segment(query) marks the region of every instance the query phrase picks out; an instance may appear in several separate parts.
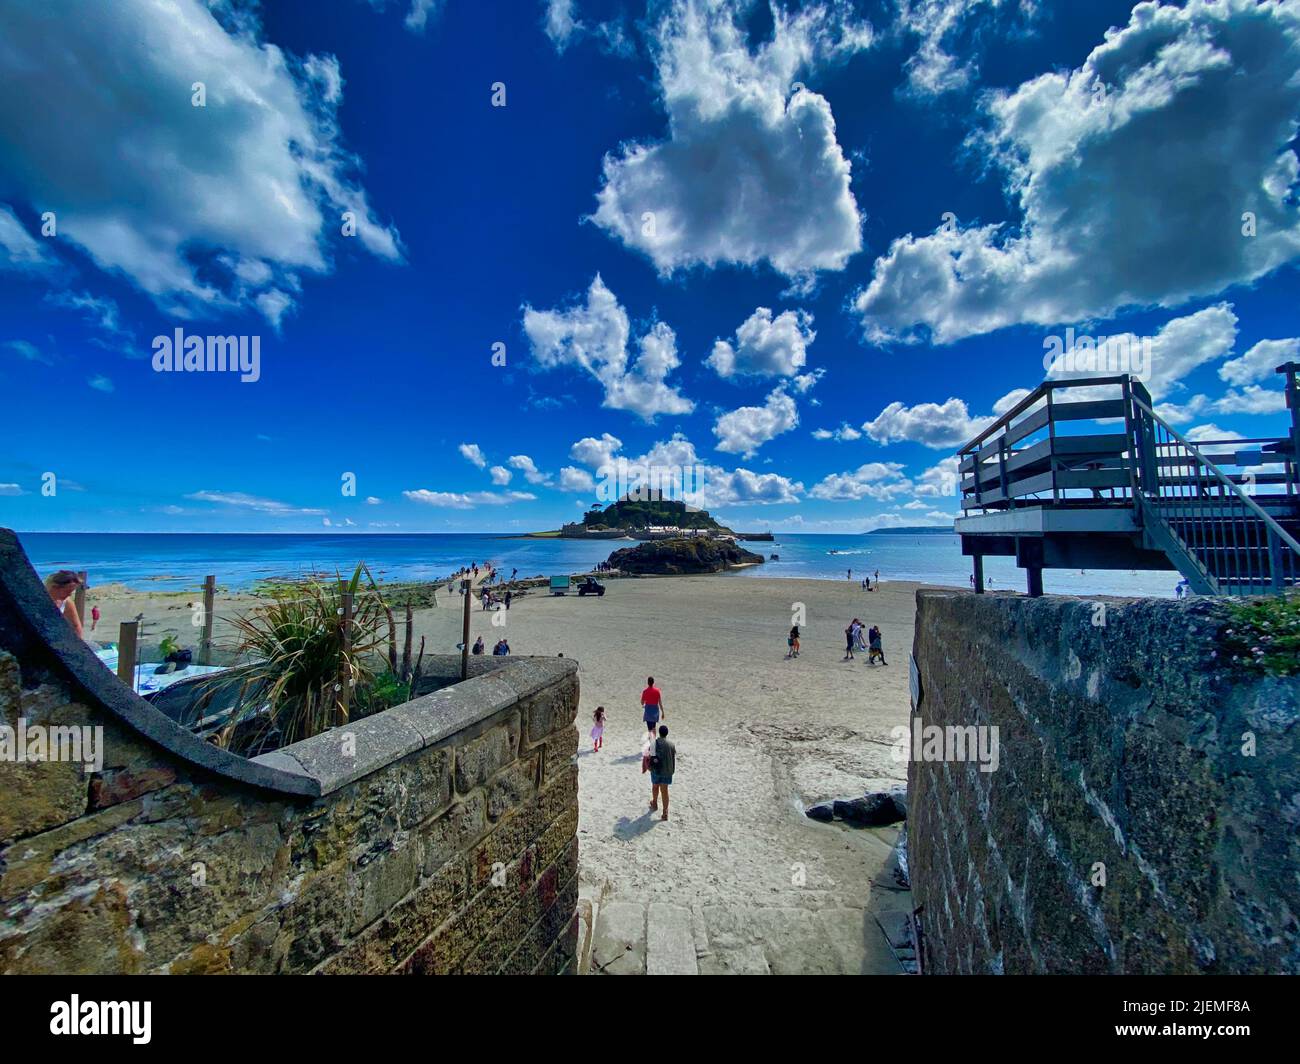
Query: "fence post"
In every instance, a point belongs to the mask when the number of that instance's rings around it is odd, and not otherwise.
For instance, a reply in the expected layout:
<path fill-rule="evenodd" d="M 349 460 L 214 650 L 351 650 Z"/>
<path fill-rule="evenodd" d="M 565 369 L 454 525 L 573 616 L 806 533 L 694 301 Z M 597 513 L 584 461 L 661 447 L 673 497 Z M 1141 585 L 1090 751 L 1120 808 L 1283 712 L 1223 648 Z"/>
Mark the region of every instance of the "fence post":
<path fill-rule="evenodd" d="M 137 655 L 139 626 L 137 621 L 120 622 L 118 646 L 118 658 L 117 673 L 119 680 L 134 691 L 135 687 L 136 659 Z"/>
<path fill-rule="evenodd" d="M 211 664 L 211 656 L 213 632 L 215 591 L 215 575 L 209 575 L 204 578 L 203 593 L 203 625 L 199 651 L 199 664 L 206 666 Z"/>
<path fill-rule="evenodd" d="M 352 592 L 345 592 L 341 594 L 340 656 L 338 682 L 339 690 L 337 704 L 339 725 L 347 723 L 350 705 L 351 679 L 349 661 L 352 645 L 353 597 Z"/>
<path fill-rule="evenodd" d="M 89 626 L 86 615 L 85 608 L 86 594 L 88 573 L 84 571 L 77 572 L 79 582 L 74 593 L 74 606 L 85 631 L 89 632 Z"/>

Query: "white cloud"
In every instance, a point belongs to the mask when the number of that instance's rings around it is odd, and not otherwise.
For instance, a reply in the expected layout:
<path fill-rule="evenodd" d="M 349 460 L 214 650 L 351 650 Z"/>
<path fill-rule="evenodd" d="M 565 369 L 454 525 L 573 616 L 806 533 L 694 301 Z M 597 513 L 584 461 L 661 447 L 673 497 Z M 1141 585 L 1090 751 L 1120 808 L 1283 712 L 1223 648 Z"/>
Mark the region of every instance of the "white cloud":
<path fill-rule="evenodd" d="M 1184 389 L 1186 377 L 1200 366 L 1222 359 L 1232 352 L 1236 340 L 1238 319 L 1228 304 L 1219 304 L 1186 316 L 1170 320 L 1153 336 L 1144 338 L 1128 333 L 1107 337 L 1109 352 L 1132 351 L 1135 364 L 1141 358 L 1149 359 L 1149 366 L 1121 367 L 1120 372 L 1138 372 L 1154 401 Z M 1047 370 L 1047 377 L 1053 379 L 1114 375 L 1117 370 L 1107 367 L 1107 356 L 1099 357 L 1097 367 L 1087 372 L 1070 367 L 1068 356 L 1056 359 Z M 1076 392 L 1070 397 L 1079 400 L 1092 397 Z"/>
<path fill-rule="evenodd" d="M 536 485 L 543 485 L 550 483 L 550 477 L 539 470 L 531 457 L 524 455 L 514 455 L 508 459 L 510 466 L 521 472 L 528 483 Z"/>
<path fill-rule="evenodd" d="M 950 45 L 965 29 L 968 22 L 979 13 L 991 15 L 1004 11 L 1017 11 L 1028 18 L 1036 12 L 1038 0 L 899 0 L 896 26 L 907 34 L 920 38 L 916 51 L 905 64 L 909 90 L 917 96 L 931 96 L 964 88 L 972 81 L 977 72 L 973 59 L 959 60 L 950 52 Z"/>
<path fill-rule="evenodd" d="M 507 505 L 517 502 L 533 500 L 537 497 L 531 493 L 516 491 L 497 493 L 484 491 L 463 493 L 433 491 L 425 489 L 403 491 L 403 496 L 412 501 L 438 508 L 459 509 L 472 509 L 479 506 L 496 506 Z"/>
<path fill-rule="evenodd" d="M 103 375 L 93 375 L 87 379 L 87 384 L 93 389 L 106 393 L 112 393 L 115 389 L 114 385 L 111 379 Z"/>
<path fill-rule="evenodd" d="M 630 323 L 626 312 L 598 274 L 589 288 L 585 307 L 578 304 L 567 309 L 539 311 L 526 305 L 523 326 L 538 365 L 545 369 L 565 366 L 581 367 L 604 386 L 604 407 L 633 412 L 647 422 L 662 414 L 688 414 L 695 404 L 681 395 L 676 387 L 666 383 L 666 378 L 679 364 L 674 331 L 663 323 L 656 323 L 638 341 L 640 353 L 629 366 Z"/>
<path fill-rule="evenodd" d="M 10 351 L 18 357 L 26 361 L 34 362 L 46 365 L 54 365 L 54 359 L 35 345 L 26 340 L 12 340 L 0 344 L 0 348 Z"/>
<path fill-rule="evenodd" d="M 1213 423 L 1209 423 L 1194 428 L 1183 434 L 1189 442 L 1195 443 L 1224 440 L 1239 440 L 1244 438 L 1237 432 L 1222 429 Z"/>
<path fill-rule="evenodd" d="M 935 465 L 927 469 L 915 479 L 914 492 L 918 499 L 931 499 L 950 497 L 956 497 L 959 493 L 960 474 L 958 457 L 954 455 L 943 459 Z M 905 508 L 916 508 L 913 504 Z"/>
<path fill-rule="evenodd" d="M 763 407 L 745 406 L 724 414 L 717 419 L 712 431 L 718 438 L 716 449 L 723 452 L 740 454 L 746 458 L 752 457 L 762 445 L 779 435 L 797 427 L 799 421 L 796 403 L 781 387 L 777 387 L 768 396 Z"/>
<path fill-rule="evenodd" d="M 581 29 L 581 24 L 574 15 L 575 4 L 574 0 L 545 0 L 546 12 L 544 23 L 544 30 L 558 51 L 562 53 L 566 49 L 574 35 Z"/>
<path fill-rule="evenodd" d="M 882 444 L 904 441 L 916 442 L 933 448 L 954 447 L 966 443 L 1027 395 L 1029 390 L 1017 389 L 1001 398 L 994 405 L 994 415 L 972 417 L 965 401 L 952 397 L 941 404 L 928 402 L 909 407 L 898 401 L 889 404 L 874 420 L 863 425 L 863 430 L 875 441 Z"/>
<path fill-rule="evenodd" d="M 1253 382 L 1282 379 L 1274 373 L 1276 368 L 1286 362 L 1300 361 L 1300 337 L 1278 340 L 1264 340 L 1255 344 L 1242 356 L 1227 362 L 1219 368 L 1218 374 L 1221 379 L 1232 385 L 1246 385 Z"/>
<path fill-rule="evenodd" d="M 853 471 L 828 476 L 809 490 L 809 496 L 816 499 L 836 501 L 857 501 L 865 498 L 886 501 L 910 491 L 912 486 L 903 473 L 902 464 L 873 462 L 864 464 Z"/>
<path fill-rule="evenodd" d="M 187 500 L 212 503 L 235 508 L 276 515 L 319 515 L 327 512 L 321 509 L 296 507 L 290 504 L 245 493 L 207 490 L 202 490 L 184 495 Z"/>
<path fill-rule="evenodd" d="M 614 455 L 622 449 L 623 442 L 606 431 L 600 438 L 586 437 L 573 444 L 570 450 L 571 458 L 594 469 L 611 464 Z"/>
<path fill-rule="evenodd" d="M 816 334 L 811 328 L 812 316 L 805 311 L 784 311 L 774 319 L 770 308 L 760 307 L 736 330 L 735 344 L 718 339 L 707 362 L 723 379 L 738 375 L 795 377 L 806 364 L 806 348 L 814 341 Z"/>
<path fill-rule="evenodd" d="M 843 422 L 836 430 L 817 429 L 812 432 L 813 439 L 822 440 L 828 440 L 832 439 L 842 442 L 851 442 L 861 439 L 863 433 Z"/>
<path fill-rule="evenodd" d="M 365 499 L 366 504 L 371 505 L 380 505 L 382 501 L 379 497 L 370 496 Z"/>
<path fill-rule="evenodd" d="M 1231 390 L 1212 404 L 1212 409 L 1219 414 L 1251 414 L 1258 415 L 1286 411 L 1285 393 L 1280 387 L 1270 390 L 1257 385 L 1248 385 L 1239 390 Z"/>
<path fill-rule="evenodd" d="M 1260 278 L 1300 255 L 1300 207 L 1292 194 L 1300 164 L 1291 148 L 1300 111 L 1300 25 L 1294 1 L 1191 0 L 1183 7 L 1139 3 L 1126 28 L 1111 31 L 1079 69 L 1040 75 L 1010 92 L 992 92 L 983 104 L 989 128 L 972 136 L 971 146 L 1003 169 L 1008 193 L 1018 201 L 1020 217 L 1009 227 L 944 225 L 928 236 L 899 238 L 877 262 L 871 282 L 854 300 L 869 338 L 910 339 L 927 332 L 940 344 L 1020 323 L 1048 324 L 1106 317 L 1125 306 L 1174 305 Z M 1243 235 L 1243 214 L 1254 217 L 1255 236 Z"/>
<path fill-rule="evenodd" d="M 47 265 L 49 261 L 39 244 L 27 231 L 8 206 L 0 203 L 0 268 L 7 267 L 18 269 L 33 269 Z"/>
<path fill-rule="evenodd" d="M 487 460 L 478 444 L 461 443 L 458 448 L 461 455 L 467 460 L 480 469 L 486 468 Z"/>
<path fill-rule="evenodd" d="M 18 483 L 0 483 L 0 496 L 17 496 L 27 494 Z"/>
<path fill-rule="evenodd" d="M 376 220 L 357 177 L 358 163 L 343 147 L 337 121 L 341 76 L 333 56 L 293 57 L 265 40 L 252 10 L 189 0 L 119 0 L 79 7 L 72 17 L 66 3 L 7 4 L 0 50 L 0 142 L 5 145 L 4 170 L 15 202 L 57 206 L 58 239 L 78 245 L 105 271 L 123 273 L 166 310 L 184 314 L 256 306 L 275 322 L 303 273 L 327 273 L 338 237 L 341 211 L 355 212 L 357 243 L 381 259 L 400 260 L 397 233 Z M 206 107 L 191 104 L 194 82 L 206 86 Z M 69 145 L 75 145 L 77 165 L 68 165 Z"/>
<path fill-rule="evenodd" d="M 407 6 L 407 13 L 404 19 L 405 27 L 415 33 L 422 33 L 431 19 L 439 15 L 446 0 L 409 0 L 409 4 L 404 0 L 396 0 L 397 7 Z M 371 6 L 379 11 L 385 10 L 394 0 L 368 0 Z"/>
<path fill-rule="evenodd" d="M 509 484 L 513 475 L 510 470 L 500 465 L 493 465 L 489 471 L 493 484 L 499 486 L 504 486 Z"/>
<path fill-rule="evenodd" d="M 802 484 L 778 474 L 759 474 L 743 468 L 729 470 L 701 461 L 690 439 L 676 432 L 670 439 L 657 442 L 644 454 L 638 457 L 621 455 L 621 442 L 606 433 L 601 440 L 587 438 L 574 445 L 571 454 L 576 460 L 583 461 L 599 474 L 617 458 L 623 458 L 632 467 L 650 467 L 693 470 L 700 490 L 689 500 L 691 504 L 706 509 L 747 503 L 768 504 L 796 502 L 804 488 Z"/>
<path fill-rule="evenodd" d="M 850 186 L 850 166 L 835 138 L 835 123 L 826 99 L 812 90 L 791 91 L 797 76 L 870 45 L 871 28 L 853 19 L 845 3 L 816 4 L 792 15 L 773 3 L 773 37 L 752 50 L 740 21 L 747 5 L 736 0 L 676 0 L 651 32 L 659 86 L 668 121 L 668 139 L 654 144 L 630 144 L 606 156 L 594 221 L 626 244 L 648 255 L 662 274 L 697 265 L 768 263 L 789 277 L 807 278 L 817 270 L 840 270 L 861 247 L 861 219 Z"/>
<path fill-rule="evenodd" d="M 560 474 L 560 490 L 571 493 L 590 494 L 595 490 L 595 482 L 591 473 L 573 466 L 561 467 Z"/>

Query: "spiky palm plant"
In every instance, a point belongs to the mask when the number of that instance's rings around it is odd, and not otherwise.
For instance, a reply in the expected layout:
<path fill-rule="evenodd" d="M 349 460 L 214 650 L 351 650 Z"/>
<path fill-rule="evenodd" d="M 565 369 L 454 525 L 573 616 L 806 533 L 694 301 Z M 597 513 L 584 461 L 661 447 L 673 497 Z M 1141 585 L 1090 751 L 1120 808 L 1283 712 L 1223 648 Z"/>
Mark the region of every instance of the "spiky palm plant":
<path fill-rule="evenodd" d="M 349 579 L 339 577 L 330 582 L 315 581 L 279 590 L 269 602 L 231 621 L 237 633 L 236 653 L 245 663 L 209 680 L 204 697 L 210 700 L 218 691 L 235 692 L 236 710 L 214 739 L 219 745 L 244 753 L 295 742 L 347 722 L 350 697 L 371 684 L 388 621 L 386 608 L 369 568 L 360 562 Z M 353 597 L 352 621 L 345 638 L 343 609 L 345 593 Z"/>

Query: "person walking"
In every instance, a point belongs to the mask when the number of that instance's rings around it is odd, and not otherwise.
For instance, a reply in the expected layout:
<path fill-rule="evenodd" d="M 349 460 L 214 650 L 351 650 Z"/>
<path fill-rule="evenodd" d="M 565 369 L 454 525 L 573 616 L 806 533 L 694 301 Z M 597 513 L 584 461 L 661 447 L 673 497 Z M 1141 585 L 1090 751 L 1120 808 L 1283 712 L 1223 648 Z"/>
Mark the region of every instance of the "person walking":
<path fill-rule="evenodd" d="M 667 738 L 669 731 L 666 726 L 661 725 L 658 729 L 658 737 L 655 741 L 650 766 L 652 793 L 651 812 L 659 809 L 659 799 L 662 798 L 662 808 L 661 821 L 668 821 L 669 799 L 669 788 L 672 783 L 675 770 L 675 744 Z"/>
<path fill-rule="evenodd" d="M 593 715 L 593 726 L 590 733 L 591 738 L 593 742 L 593 752 L 599 752 L 603 744 L 603 733 L 606 721 L 605 710 L 603 706 L 598 706 Z"/>
<path fill-rule="evenodd" d="M 101 612 L 98 605 L 93 605 L 91 612 L 91 620 L 92 618 L 91 631 L 94 632 L 101 617 Z"/>
<path fill-rule="evenodd" d="M 873 625 L 868 636 L 869 645 L 868 664 L 870 664 L 878 658 L 881 665 L 888 665 L 883 654 L 883 642 L 881 630 L 878 626 Z"/>
<path fill-rule="evenodd" d="M 789 650 L 786 658 L 798 657 L 800 649 L 800 630 L 798 625 L 794 625 L 791 629 L 788 638 L 788 644 Z"/>
<path fill-rule="evenodd" d="M 643 720 L 651 736 L 655 734 L 655 729 L 661 718 L 666 719 L 666 714 L 663 708 L 661 691 L 655 684 L 653 676 L 647 678 L 647 685 L 641 695 L 641 701 L 643 708 Z"/>
<path fill-rule="evenodd" d="M 484 653 L 485 645 L 482 637 L 480 636 L 473 645 L 470 652 L 474 655 L 481 655 Z"/>
<path fill-rule="evenodd" d="M 512 591 L 507 590 L 504 597 L 505 608 L 507 611 L 510 609 L 512 600 Z"/>
<path fill-rule="evenodd" d="M 845 656 L 842 660 L 854 660 L 854 646 L 856 639 L 856 628 L 859 622 L 855 617 L 850 624 L 845 630 L 846 642 L 846 651 Z"/>

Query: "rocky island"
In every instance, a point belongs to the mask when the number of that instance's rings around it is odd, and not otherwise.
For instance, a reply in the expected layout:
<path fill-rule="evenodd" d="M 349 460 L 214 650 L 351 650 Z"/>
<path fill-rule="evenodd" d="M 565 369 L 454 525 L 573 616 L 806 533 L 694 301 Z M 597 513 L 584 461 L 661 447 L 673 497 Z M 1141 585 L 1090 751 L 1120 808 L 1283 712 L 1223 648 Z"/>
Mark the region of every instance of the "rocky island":
<path fill-rule="evenodd" d="M 615 551 L 609 557 L 608 564 L 624 573 L 635 575 L 675 575 L 717 573 L 734 568 L 763 563 L 762 556 L 746 550 L 732 541 L 702 537 L 682 537 L 673 539 L 658 539 Z"/>

